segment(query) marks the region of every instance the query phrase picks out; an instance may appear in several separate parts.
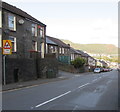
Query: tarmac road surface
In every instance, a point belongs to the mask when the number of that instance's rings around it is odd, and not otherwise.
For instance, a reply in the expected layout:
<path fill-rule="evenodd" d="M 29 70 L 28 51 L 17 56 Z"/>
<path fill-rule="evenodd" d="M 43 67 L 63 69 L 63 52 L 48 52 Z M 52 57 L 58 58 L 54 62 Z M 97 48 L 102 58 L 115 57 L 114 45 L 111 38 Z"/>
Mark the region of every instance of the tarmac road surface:
<path fill-rule="evenodd" d="M 36 86 L 25 88 L 20 89 L 12 91 L 7 91 L 3 92 L 3 110 L 73 110 L 71 111 L 80 110 L 117 110 L 118 108 L 118 71 L 114 70 L 110 72 L 96 73 L 91 73 L 87 75 L 83 75 L 75 74 L 68 79 L 49 83 L 43 84 Z"/>

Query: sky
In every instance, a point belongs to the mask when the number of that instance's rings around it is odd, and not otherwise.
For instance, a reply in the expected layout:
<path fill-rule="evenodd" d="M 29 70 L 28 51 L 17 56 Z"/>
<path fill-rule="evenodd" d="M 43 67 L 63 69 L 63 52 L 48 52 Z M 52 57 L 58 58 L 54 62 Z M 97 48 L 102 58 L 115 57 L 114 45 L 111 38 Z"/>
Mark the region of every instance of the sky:
<path fill-rule="evenodd" d="M 117 46 L 118 46 L 118 1 L 116 0 L 2 0 L 13 5 L 23 10 L 37 19 L 47 25 L 46 34 L 53 37 L 62 39 L 66 39 L 76 43 L 85 44 L 113 44 Z"/>

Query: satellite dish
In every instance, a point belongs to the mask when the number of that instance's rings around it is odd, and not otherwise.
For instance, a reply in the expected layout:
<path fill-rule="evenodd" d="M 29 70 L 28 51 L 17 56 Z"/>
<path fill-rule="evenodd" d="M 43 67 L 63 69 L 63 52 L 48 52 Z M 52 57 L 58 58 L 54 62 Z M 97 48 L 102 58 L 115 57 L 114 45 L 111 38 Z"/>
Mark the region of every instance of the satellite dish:
<path fill-rule="evenodd" d="M 19 24 L 24 24 L 24 20 L 22 19 L 20 19 L 19 22 Z"/>

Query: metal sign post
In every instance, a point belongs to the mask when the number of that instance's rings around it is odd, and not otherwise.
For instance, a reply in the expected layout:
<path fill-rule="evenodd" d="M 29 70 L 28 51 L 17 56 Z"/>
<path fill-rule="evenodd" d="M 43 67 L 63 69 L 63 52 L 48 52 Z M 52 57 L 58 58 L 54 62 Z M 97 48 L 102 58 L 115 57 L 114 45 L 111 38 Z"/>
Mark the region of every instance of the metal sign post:
<path fill-rule="evenodd" d="M 3 58 L 3 70 L 4 68 L 3 73 L 4 81 L 4 85 L 6 85 L 6 70 L 5 66 L 6 60 L 6 55 L 4 55 Z"/>

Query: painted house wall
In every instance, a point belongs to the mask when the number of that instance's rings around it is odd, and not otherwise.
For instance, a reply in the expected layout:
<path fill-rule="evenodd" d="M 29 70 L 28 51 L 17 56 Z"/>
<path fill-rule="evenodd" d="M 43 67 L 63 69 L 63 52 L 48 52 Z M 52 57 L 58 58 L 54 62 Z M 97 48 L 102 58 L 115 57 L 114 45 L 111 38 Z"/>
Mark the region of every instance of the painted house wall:
<path fill-rule="evenodd" d="M 60 40 L 56 38 L 48 36 L 47 37 L 48 39 L 52 41 L 53 42 L 48 41 L 51 42 L 46 45 L 47 47 L 47 53 L 48 53 L 51 46 L 56 46 L 57 45 L 58 46 L 57 50 L 57 54 L 58 60 L 59 61 L 63 63 L 70 64 L 70 47 Z M 50 43 L 51 43 L 51 44 L 50 45 Z M 56 45 L 53 45 L 54 44 Z"/>
<path fill-rule="evenodd" d="M 59 49 L 58 60 L 63 63 L 70 64 L 70 59 L 71 61 L 70 56 L 70 49 L 68 48 L 63 47 L 59 47 Z"/>
<path fill-rule="evenodd" d="M 96 63 L 94 59 L 90 57 L 88 59 L 88 64 L 91 66 L 96 66 Z"/>
<path fill-rule="evenodd" d="M 71 61 L 75 60 L 77 58 L 81 58 L 81 55 L 80 54 L 72 53 L 71 54 Z"/>

